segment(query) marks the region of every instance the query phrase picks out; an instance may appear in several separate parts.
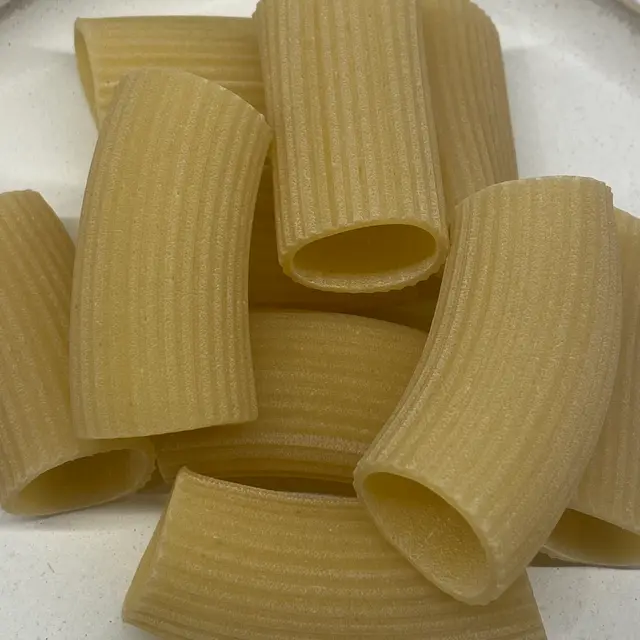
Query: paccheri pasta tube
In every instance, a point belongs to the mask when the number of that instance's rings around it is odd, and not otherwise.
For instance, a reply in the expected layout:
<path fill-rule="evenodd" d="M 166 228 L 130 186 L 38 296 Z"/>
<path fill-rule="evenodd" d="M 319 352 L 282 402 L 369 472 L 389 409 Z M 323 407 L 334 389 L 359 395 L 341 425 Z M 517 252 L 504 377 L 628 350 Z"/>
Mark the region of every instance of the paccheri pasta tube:
<path fill-rule="evenodd" d="M 412 285 L 438 271 L 446 256 L 448 240 L 436 143 L 416 0 L 260 0 L 256 16 L 269 123 L 274 127 L 275 147 L 274 155 L 279 255 L 284 270 L 291 278 L 314 288 L 349 292 L 382 291 Z"/>
<path fill-rule="evenodd" d="M 420 0 L 431 90 L 445 193 L 449 215 L 455 213 L 455 207 L 467 197 L 492 184 L 518 179 L 518 172 L 501 47 L 498 33 L 490 18 L 477 6 L 468 0 Z"/>
<path fill-rule="evenodd" d="M 452 248 L 432 329 L 413 378 L 391 419 L 355 470 L 355 487 L 384 536 L 435 584 L 458 599 L 474 604 L 487 603 L 500 595 L 525 568 L 545 542 L 574 493 L 597 442 L 612 391 L 617 366 L 621 331 L 621 266 L 611 194 L 605 184 L 585 178 L 559 177 L 514 181 L 490 187 L 464 201 L 455 217 Z"/>
<path fill-rule="evenodd" d="M 355 465 L 391 414 L 412 375 L 425 343 L 425 333 L 391 323 L 348 315 L 297 311 L 253 312 L 250 319 L 251 338 L 258 400 L 258 420 L 249 423 L 160 436 L 154 439 L 160 470 L 166 481 L 173 480 L 183 465 L 197 472 L 228 479 L 248 477 L 304 478 L 332 483 L 341 482 L 351 487 Z M 331 492 L 319 482 L 318 490 Z"/>
<path fill-rule="evenodd" d="M 381 319 L 428 331 L 434 315 L 441 279 L 434 276 L 411 287 L 385 292 L 352 294 L 312 289 L 294 281 L 283 272 L 278 260 L 273 189 L 271 169 L 267 168 L 264 172 L 257 198 L 252 235 L 249 272 L 249 303 L 251 308 L 291 308 L 346 313 Z"/>
<path fill-rule="evenodd" d="M 421 576 L 383 540 L 357 500 L 266 491 L 220 481 L 183 471 L 179 476 L 166 511 L 141 562 L 125 600 L 123 614 L 125 621 L 169 640 L 227 638 L 239 640 L 281 640 L 354 638 L 472 640 L 541 640 L 546 637 L 529 583 L 524 576 L 500 599 L 487 607 L 469 607 L 448 597 Z"/>
<path fill-rule="evenodd" d="M 151 17 L 138 17 L 78 19 L 75 24 L 75 47 L 79 73 L 84 90 L 96 122 L 101 126 L 120 79 L 129 72 L 152 67 L 187 71 L 214 81 L 236 93 L 261 112 L 265 111 L 262 79 L 255 26 L 250 19 L 212 16 L 155 16 Z"/>
<path fill-rule="evenodd" d="M 71 326 L 71 384 L 74 425 L 79 436 L 90 438 L 125 437 L 187 430 L 254 419 L 257 412 L 249 338 L 247 288 L 249 246 L 255 198 L 271 133 L 262 116 L 238 96 L 220 86 L 187 73 L 149 69 L 126 77 L 114 107 L 101 131 L 87 185 L 80 226 L 74 281 Z"/>
<path fill-rule="evenodd" d="M 27 515 L 45 515 L 82 508 L 112 500 L 139 489 L 146 483 L 154 468 L 154 456 L 150 442 L 140 439 L 92 442 L 78 439 L 73 432 L 69 402 L 68 379 L 68 331 L 74 247 L 59 219 L 39 194 L 28 191 L 0 194 L 0 505 L 8 512 Z"/>
<path fill-rule="evenodd" d="M 622 258 L 623 306 L 623 329 L 619 364 L 613 393 L 599 442 L 569 509 L 565 513 L 545 546 L 545 551 L 553 556 L 567 561 L 610 566 L 640 566 L 640 312 L 640 220 L 618 209 L 617 219 Z"/>

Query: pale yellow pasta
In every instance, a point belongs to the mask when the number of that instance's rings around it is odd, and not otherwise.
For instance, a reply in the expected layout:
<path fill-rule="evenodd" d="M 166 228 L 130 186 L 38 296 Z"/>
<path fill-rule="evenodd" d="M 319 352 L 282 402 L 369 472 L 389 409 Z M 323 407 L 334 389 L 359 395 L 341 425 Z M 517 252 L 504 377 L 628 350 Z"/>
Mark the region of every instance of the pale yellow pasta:
<path fill-rule="evenodd" d="M 161 475 L 157 465 L 147 483 L 146 483 L 142 489 L 142 493 L 148 493 L 155 494 L 168 492 L 170 489 L 170 487 L 165 481 Z"/>
<path fill-rule="evenodd" d="M 581 481 L 576 495 L 545 546 L 545 551 L 555 557 L 574 562 L 613 566 L 640 566 L 640 220 L 618 209 L 617 219 L 622 261 L 623 305 L 623 323 L 620 359 L 613 393 L 598 446 Z"/>
<path fill-rule="evenodd" d="M 585 178 L 554 177 L 510 182 L 492 186 L 465 200 L 456 214 L 452 242 L 434 323 L 415 374 L 391 419 L 355 470 L 355 487 L 383 535 L 435 584 L 458 599 L 473 604 L 487 603 L 500 595 L 525 568 L 545 542 L 572 497 L 596 445 L 612 391 L 618 359 L 621 328 L 621 266 L 611 194 L 605 184 Z"/>
<path fill-rule="evenodd" d="M 352 294 L 312 289 L 294 281 L 283 272 L 278 260 L 273 190 L 271 169 L 267 168 L 264 172 L 257 198 L 252 235 L 249 272 L 249 303 L 252 308 L 293 308 L 346 313 L 381 319 L 428 331 L 434 315 L 441 279 L 434 276 L 411 287 L 385 292 Z"/>
<path fill-rule="evenodd" d="M 438 271 L 446 256 L 448 241 L 440 174 L 416 0 L 261 0 L 255 13 L 267 106 L 267 117 L 274 130 L 275 143 L 274 154 L 279 258 L 285 272 L 297 281 L 314 288 L 347 292 L 383 291 L 412 285 Z"/>
<path fill-rule="evenodd" d="M 247 476 L 228 478 L 225 479 L 236 483 L 269 490 L 313 494 L 320 494 L 338 496 L 356 497 L 352 484 L 336 480 L 318 479 L 298 477 L 286 477 L 262 475 L 258 477 Z"/>
<path fill-rule="evenodd" d="M 108 441 L 92 442 L 78 439 L 72 429 L 68 387 L 68 332 L 74 247 L 59 219 L 40 195 L 31 191 L 0 194 L 0 504 L 5 511 L 27 515 L 45 515 L 82 508 L 112 500 L 137 490 L 146 483 L 154 467 L 154 457 L 151 445 L 147 440 Z"/>
<path fill-rule="evenodd" d="M 405 389 L 423 349 L 426 335 L 422 332 L 395 324 L 350 315 L 297 311 L 253 312 L 250 319 L 251 338 L 258 402 L 258 420 L 240 425 L 231 425 L 161 436 L 154 439 L 160 469 L 165 480 L 172 481 L 182 466 L 203 474 L 229 479 L 245 477 L 262 478 L 297 478 L 343 484 L 350 489 L 356 464 L 390 415 Z M 331 492 L 333 487 L 316 484 L 320 491 Z"/>
<path fill-rule="evenodd" d="M 337 638 L 473 640 L 541 640 L 546 637 L 532 591 L 525 575 L 499 600 L 486 607 L 469 607 L 448 597 L 421 576 L 383 540 L 356 499 L 265 491 L 216 480 L 184 471 L 178 476 L 171 500 L 136 573 L 123 606 L 124 620 L 168 640 L 333 640 Z"/>
<path fill-rule="evenodd" d="M 149 69 L 128 76 L 101 131 L 88 181 L 82 212 L 75 269 L 71 323 L 71 390 L 74 425 L 79 436 L 90 438 L 125 437 L 180 431 L 255 419 L 257 413 L 248 328 L 247 274 L 250 238 L 255 198 L 271 133 L 262 116 L 247 103 L 228 90 L 188 73 Z"/>
<path fill-rule="evenodd" d="M 467 197 L 492 184 L 517 179 L 518 173 L 503 61 L 499 35 L 490 18 L 477 6 L 468 0 L 420 0 L 431 91 L 445 194 L 450 215 L 455 212 L 455 207 Z"/>
<path fill-rule="evenodd" d="M 137 17 L 78 19 L 75 24 L 75 49 L 79 73 L 86 96 L 97 124 L 101 125 L 113 98 L 118 83 L 127 73 L 145 68 L 163 68 L 186 71 L 216 82 L 236 93 L 260 111 L 265 112 L 264 94 L 255 28 L 250 19 L 212 16 L 147 16 Z"/>

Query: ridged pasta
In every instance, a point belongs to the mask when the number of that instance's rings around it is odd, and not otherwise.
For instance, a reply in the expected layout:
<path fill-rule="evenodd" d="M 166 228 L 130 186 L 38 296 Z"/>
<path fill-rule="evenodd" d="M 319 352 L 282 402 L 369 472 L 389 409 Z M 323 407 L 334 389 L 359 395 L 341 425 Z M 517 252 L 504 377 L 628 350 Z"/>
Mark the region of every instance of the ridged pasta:
<path fill-rule="evenodd" d="M 568 561 L 611 566 L 640 566 L 640 311 L 640 221 L 625 212 L 616 210 L 622 260 L 623 306 L 623 325 L 620 358 L 615 385 L 599 443 L 583 477 L 569 510 L 565 513 L 545 546 L 545 551 L 551 555 Z"/>
<path fill-rule="evenodd" d="M 125 621 L 170 640 L 283 640 L 352 638 L 470 640 L 540 640 L 546 638 L 531 589 L 524 575 L 501 599 L 487 607 L 468 607 L 448 597 L 424 579 L 382 539 L 356 499 L 270 492 L 207 478 L 183 470 L 179 476 L 166 511 L 141 562 L 125 600 L 123 615 Z"/>
<path fill-rule="evenodd" d="M 313 289 L 296 282 L 284 273 L 278 259 L 272 176 L 271 168 L 264 171 L 257 199 L 251 244 L 249 275 L 249 303 L 252 308 L 291 308 L 346 313 L 385 320 L 427 331 L 430 327 L 435 310 L 441 279 L 435 276 L 414 286 L 388 292 L 351 294 Z"/>
<path fill-rule="evenodd" d="M 112 500 L 137 490 L 146 483 L 154 467 L 154 457 L 151 445 L 147 440 L 107 441 L 94 442 L 79 440 L 74 434 L 71 422 L 68 385 L 68 331 L 74 251 L 72 242 L 59 219 L 38 193 L 27 191 L 0 194 L 0 504 L 6 512 L 28 515 L 45 515 L 82 508 Z"/>
<path fill-rule="evenodd" d="M 498 33 L 490 18 L 477 6 L 468 0 L 420 0 L 432 98 L 444 187 L 449 216 L 454 214 L 456 206 L 469 196 L 493 184 L 518 179 L 518 172 L 501 47 Z"/>
<path fill-rule="evenodd" d="M 596 445 L 612 391 L 617 366 L 621 328 L 621 266 L 611 194 L 605 184 L 585 178 L 553 177 L 504 183 L 490 187 L 464 201 L 455 218 L 451 255 L 448 261 L 434 323 L 419 365 L 395 412 L 355 471 L 355 487 L 384 536 L 430 580 L 458 599 L 473 604 L 487 603 L 500 595 L 525 568 L 545 542 L 574 493 Z"/>
<path fill-rule="evenodd" d="M 88 181 L 82 212 L 75 269 L 71 326 L 71 385 L 74 425 L 79 436 L 90 438 L 127 437 L 193 429 L 254 419 L 257 413 L 248 328 L 248 255 L 255 198 L 271 133 L 262 116 L 232 92 L 188 73 L 151 69 L 128 76 L 101 131 Z"/>
<path fill-rule="evenodd" d="M 258 420 L 246 424 L 215 427 L 194 431 L 160 436 L 154 439 L 160 469 L 165 480 L 172 481 L 182 466 L 203 474 L 229 479 L 248 477 L 301 478 L 351 486 L 355 465 L 391 414 L 410 378 L 424 346 L 426 334 L 400 325 L 350 315 L 297 311 L 252 312 L 250 319 L 251 338 L 258 400 Z M 319 482 L 316 487 L 321 491 L 331 492 L 332 488 Z"/>
<path fill-rule="evenodd" d="M 384 291 L 412 285 L 438 271 L 446 256 L 448 242 L 440 172 L 417 9 L 416 0 L 260 0 L 254 17 L 257 23 L 268 119 L 274 130 L 274 152 L 279 258 L 285 272 L 297 281 L 314 288 L 348 292 Z"/>
<path fill-rule="evenodd" d="M 264 93 L 255 27 L 250 19 L 213 16 L 145 16 L 114 18 L 78 19 L 75 24 L 75 49 L 79 73 L 85 93 L 96 122 L 100 126 L 112 101 L 118 83 L 127 73 L 145 68 L 163 68 L 186 71 L 216 82 L 237 94 L 264 114 Z"/>

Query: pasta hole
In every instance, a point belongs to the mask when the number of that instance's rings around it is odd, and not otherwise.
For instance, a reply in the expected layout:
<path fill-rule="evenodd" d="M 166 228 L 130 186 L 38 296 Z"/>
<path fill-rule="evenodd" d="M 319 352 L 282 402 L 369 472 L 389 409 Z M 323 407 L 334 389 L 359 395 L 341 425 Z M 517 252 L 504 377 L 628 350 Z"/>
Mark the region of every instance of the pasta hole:
<path fill-rule="evenodd" d="M 550 549 L 579 562 L 625 566 L 640 566 L 640 536 L 600 519 L 572 510 L 566 510 L 551 536 L 549 545 Z"/>
<path fill-rule="evenodd" d="M 316 240 L 299 250 L 293 260 L 293 272 L 306 282 L 319 288 L 338 289 L 356 284 L 364 290 L 378 288 L 381 282 L 400 284 L 420 276 L 436 259 L 436 241 L 428 231 L 412 225 L 393 224 L 357 228 Z"/>
<path fill-rule="evenodd" d="M 472 598 L 484 590 L 490 578 L 490 574 L 486 554 L 476 534 L 466 520 L 455 508 L 434 492 L 415 481 L 388 473 L 375 473 L 366 478 L 363 488 L 364 498 L 378 525 L 388 538 L 414 566 L 445 591 L 460 593 L 467 597 Z"/>
<path fill-rule="evenodd" d="M 7 510 L 26 515 L 41 515 L 78 509 L 108 501 L 128 492 L 148 467 L 147 454 L 133 450 L 119 450 L 102 453 L 68 462 L 43 473 L 30 483 L 14 498 L 8 502 Z"/>

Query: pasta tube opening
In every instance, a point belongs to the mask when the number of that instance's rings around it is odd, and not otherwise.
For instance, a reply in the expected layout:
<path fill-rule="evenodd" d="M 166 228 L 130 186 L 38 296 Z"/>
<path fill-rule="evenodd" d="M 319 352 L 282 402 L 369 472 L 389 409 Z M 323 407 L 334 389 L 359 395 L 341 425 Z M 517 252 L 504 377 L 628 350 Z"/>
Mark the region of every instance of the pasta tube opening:
<path fill-rule="evenodd" d="M 548 556 L 571 562 L 603 566 L 633 568 L 640 567 L 640 531 L 634 532 L 598 518 L 574 510 L 569 508 L 563 515 L 555 529 L 552 537 L 543 550 Z"/>
<path fill-rule="evenodd" d="M 390 224 L 356 228 L 320 238 L 301 248 L 292 258 L 291 274 L 310 285 L 326 290 L 343 289 L 354 286 L 364 290 L 376 288 L 384 274 L 401 281 L 414 281 L 436 260 L 436 242 L 428 231 L 415 226 L 402 224 Z"/>
<path fill-rule="evenodd" d="M 123 449 L 104 452 L 66 462 L 43 473 L 28 484 L 13 497 L 6 500 L 3 506 L 6 511 L 23 515 L 40 515 L 78 509 L 112 500 L 131 492 L 131 486 L 142 487 L 150 476 L 149 454 L 135 449 Z"/>
<path fill-rule="evenodd" d="M 440 277 L 434 276 L 411 287 L 385 292 L 351 294 L 340 291 L 324 291 L 308 287 L 295 281 L 285 274 L 279 262 L 278 253 L 275 214 L 275 200 L 273 191 L 272 168 L 268 167 L 263 172 L 255 209 L 250 252 L 249 281 L 249 308 L 267 307 L 316 310 L 345 313 L 382 319 L 427 331 L 432 321 L 439 290 Z"/>
<path fill-rule="evenodd" d="M 389 473 L 374 473 L 366 478 L 363 487 L 368 507 L 374 510 L 379 518 L 389 523 L 384 530 L 391 542 L 401 546 L 406 556 L 410 559 L 419 555 L 429 556 L 433 571 L 438 574 L 441 586 L 446 590 L 460 589 L 460 580 L 464 581 L 464 591 L 470 594 L 480 593 L 489 579 L 491 571 L 487 555 L 476 533 L 460 511 L 436 492 L 409 478 Z M 425 511 L 429 512 L 429 519 L 423 518 Z"/>

